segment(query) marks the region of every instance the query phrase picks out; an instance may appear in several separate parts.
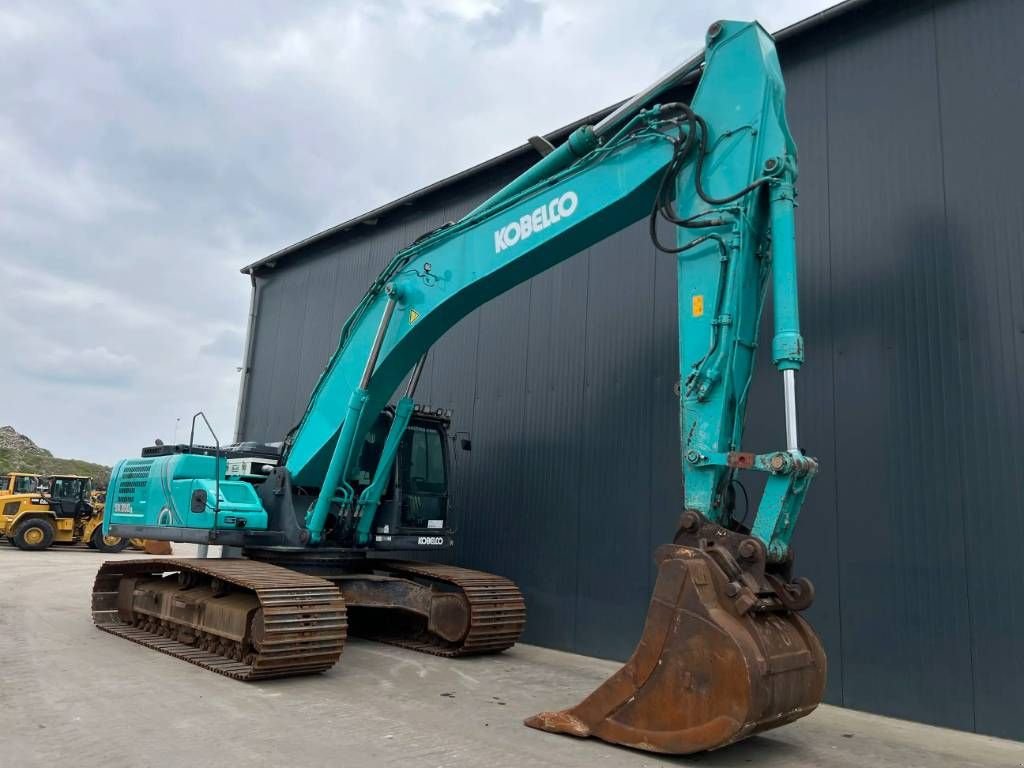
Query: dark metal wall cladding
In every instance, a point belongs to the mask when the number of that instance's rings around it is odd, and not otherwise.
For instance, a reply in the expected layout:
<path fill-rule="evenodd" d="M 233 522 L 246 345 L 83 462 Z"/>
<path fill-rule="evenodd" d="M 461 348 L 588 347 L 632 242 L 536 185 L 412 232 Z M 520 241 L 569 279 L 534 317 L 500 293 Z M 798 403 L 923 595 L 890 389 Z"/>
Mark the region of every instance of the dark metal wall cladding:
<path fill-rule="evenodd" d="M 1024 739 L 1024 656 L 1018 548 L 1023 540 L 1024 435 L 1024 199 L 1017 139 L 1024 96 L 1023 4 L 1010 0 L 869 4 L 787 42 L 781 50 L 789 91 L 789 114 L 801 153 L 799 229 L 803 317 L 809 360 L 798 381 L 803 443 L 823 464 L 797 530 L 798 568 L 815 580 L 819 595 L 811 617 L 830 653 L 829 700 L 849 707 Z M 455 428 L 473 433 L 473 452 L 459 454 L 455 491 L 459 562 L 509 575 L 523 586 L 530 609 L 526 640 L 584 653 L 624 659 L 638 637 L 654 577 L 650 553 L 673 534 L 680 496 L 674 261 L 652 250 L 644 226 L 638 224 L 498 299 L 463 320 L 434 348 L 418 399 L 455 408 Z M 461 215 L 521 169 L 510 164 L 447 190 L 421 207 L 357 230 L 260 274 L 252 373 L 241 433 L 248 439 L 279 439 L 295 423 L 351 309 L 389 256 L 427 229 Z M 779 381 L 763 359 L 749 419 L 747 449 L 778 448 L 783 430 Z"/>

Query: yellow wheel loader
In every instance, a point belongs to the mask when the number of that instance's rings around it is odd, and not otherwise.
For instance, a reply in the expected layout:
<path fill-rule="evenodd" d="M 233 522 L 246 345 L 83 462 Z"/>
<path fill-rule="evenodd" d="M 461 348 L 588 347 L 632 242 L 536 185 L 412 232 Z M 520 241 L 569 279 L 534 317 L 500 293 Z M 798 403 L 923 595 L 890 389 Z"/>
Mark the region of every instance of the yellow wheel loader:
<path fill-rule="evenodd" d="M 86 476 L 62 475 L 49 478 L 49 492 L 45 494 L 38 492 L 38 477 L 34 486 L 24 480 L 19 488 L 26 489 L 31 485 L 32 490 L 0 496 L 0 535 L 6 536 L 13 545 L 24 550 L 43 550 L 54 544 L 76 544 L 84 542 L 100 551 L 108 553 L 121 552 L 127 545 L 127 538 L 115 535 L 104 536 L 102 530 L 102 506 L 97 508 L 92 503 L 92 479 Z M 21 478 L 8 475 L 8 488 L 15 488 Z"/>
<path fill-rule="evenodd" d="M 39 488 L 39 475 L 31 473 L 14 472 L 10 472 L 0 478 L 0 498 L 20 494 L 35 494 Z M 4 537 L 4 529 L 0 525 L 0 538 Z"/>

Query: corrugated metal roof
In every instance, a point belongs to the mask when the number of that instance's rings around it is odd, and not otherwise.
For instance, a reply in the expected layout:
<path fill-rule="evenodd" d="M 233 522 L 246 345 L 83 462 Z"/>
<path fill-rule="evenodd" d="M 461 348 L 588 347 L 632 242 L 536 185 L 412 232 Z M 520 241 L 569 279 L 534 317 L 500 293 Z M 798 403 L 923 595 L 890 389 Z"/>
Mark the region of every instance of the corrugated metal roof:
<path fill-rule="evenodd" d="M 375 225 L 381 217 L 396 210 L 410 206 L 422 199 L 491 169 L 535 151 L 529 144 L 523 144 L 494 157 L 322 231 L 281 249 L 242 268 L 241 273 L 255 273 L 262 269 L 276 267 L 282 259 L 290 257 L 312 245 L 342 234 L 362 225 Z M 872 3 L 877 0 L 845 0 L 773 34 L 776 41 L 781 45 L 791 41 L 807 31 L 862 6 Z M 625 99 L 608 107 L 593 113 L 543 136 L 553 143 L 562 141 L 574 130 L 582 125 L 591 124 L 605 117 L 626 100 Z"/>

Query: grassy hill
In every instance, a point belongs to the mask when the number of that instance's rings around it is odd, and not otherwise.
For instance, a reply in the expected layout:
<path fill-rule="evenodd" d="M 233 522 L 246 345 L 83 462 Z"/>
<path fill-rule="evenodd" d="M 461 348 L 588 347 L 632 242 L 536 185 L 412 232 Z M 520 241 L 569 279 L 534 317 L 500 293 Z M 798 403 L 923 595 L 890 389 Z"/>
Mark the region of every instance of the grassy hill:
<path fill-rule="evenodd" d="M 12 426 L 1 426 L 0 431 L 0 474 L 15 471 L 36 473 L 42 475 L 64 474 L 85 475 L 92 477 L 97 487 L 106 487 L 110 477 L 111 467 L 76 459 L 55 458 L 50 451 L 38 446 L 28 437 L 19 433 Z"/>

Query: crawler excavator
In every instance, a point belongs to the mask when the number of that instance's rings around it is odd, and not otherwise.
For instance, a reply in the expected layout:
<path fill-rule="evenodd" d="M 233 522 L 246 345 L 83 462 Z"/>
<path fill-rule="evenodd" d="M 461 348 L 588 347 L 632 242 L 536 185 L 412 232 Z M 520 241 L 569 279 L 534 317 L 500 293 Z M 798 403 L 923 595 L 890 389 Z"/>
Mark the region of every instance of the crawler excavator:
<path fill-rule="evenodd" d="M 413 403 L 426 352 L 449 328 L 477 307 L 619 230 L 646 218 L 655 246 L 678 264 L 681 453 L 684 488 L 678 531 L 654 556 L 659 569 L 642 637 L 626 665 L 575 708 L 531 716 L 527 726 L 654 751 L 679 754 L 714 749 L 805 716 L 821 702 L 827 662 L 816 634 L 800 615 L 814 597 L 810 582 L 792 577 L 791 535 L 817 463 L 798 447 L 794 378 L 805 357 L 798 319 L 794 217 L 797 159 L 784 111 L 785 90 L 772 38 L 757 23 L 713 23 L 699 55 L 601 120 L 577 129 L 557 148 L 542 140 L 530 141 L 543 155 L 531 168 L 461 219 L 427 234 L 393 256 L 342 328 L 339 347 L 318 381 L 303 417 L 281 446 L 157 446 L 115 465 L 109 489 L 103 530 L 119 536 L 221 544 L 242 549 L 240 558 L 107 562 L 95 578 L 92 615 L 99 629 L 242 681 L 326 671 L 339 659 L 348 631 L 445 657 L 497 652 L 514 645 L 525 623 L 525 603 L 515 584 L 499 576 L 446 565 L 392 559 L 395 552 L 442 549 L 453 545 L 447 510 L 447 414 Z M 787 447 L 759 455 L 740 450 L 762 308 L 770 292 L 775 312 L 771 358 L 782 375 Z M 741 471 L 765 474 L 764 494 L 749 527 L 734 518 L 733 481 Z M 691 104 L 664 99 L 669 88 L 698 80 Z M 664 242 L 665 221 L 676 235 Z"/>

